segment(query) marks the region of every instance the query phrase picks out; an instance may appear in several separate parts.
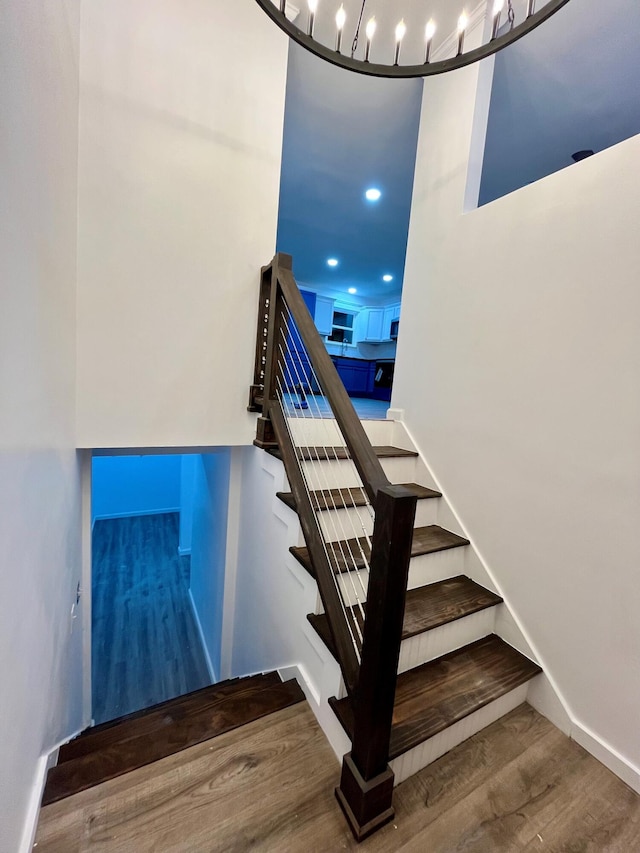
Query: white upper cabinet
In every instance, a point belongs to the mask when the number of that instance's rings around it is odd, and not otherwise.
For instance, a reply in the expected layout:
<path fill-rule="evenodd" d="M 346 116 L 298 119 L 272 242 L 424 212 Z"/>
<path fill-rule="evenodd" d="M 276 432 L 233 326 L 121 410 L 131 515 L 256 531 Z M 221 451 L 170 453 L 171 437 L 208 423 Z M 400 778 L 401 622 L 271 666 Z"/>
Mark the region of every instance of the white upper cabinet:
<path fill-rule="evenodd" d="M 391 340 L 391 326 L 393 322 L 399 319 L 400 311 L 400 303 L 382 308 L 366 308 L 359 312 L 357 331 L 357 340 L 369 343 L 376 343 L 387 342 Z"/>
<path fill-rule="evenodd" d="M 379 342 L 383 340 L 384 314 L 384 309 L 380 308 L 370 308 L 362 310 L 361 314 L 363 315 L 361 328 L 362 332 L 362 340 L 366 342 Z"/>
<path fill-rule="evenodd" d="M 332 332 L 334 305 L 334 300 L 323 296 L 318 295 L 316 299 L 316 304 L 314 320 L 319 334 L 329 336 Z"/>
<path fill-rule="evenodd" d="M 388 306 L 384 309 L 384 329 L 383 327 L 384 340 L 388 340 L 392 339 L 391 330 L 392 323 L 400 319 L 400 303 L 392 305 Z"/>

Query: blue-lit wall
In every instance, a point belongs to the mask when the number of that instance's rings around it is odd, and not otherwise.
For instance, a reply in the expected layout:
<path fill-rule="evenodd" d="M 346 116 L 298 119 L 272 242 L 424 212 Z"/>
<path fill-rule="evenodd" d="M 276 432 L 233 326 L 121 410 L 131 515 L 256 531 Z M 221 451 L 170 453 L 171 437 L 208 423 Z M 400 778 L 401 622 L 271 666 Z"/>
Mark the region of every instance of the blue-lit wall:
<path fill-rule="evenodd" d="M 483 205 L 568 166 L 573 166 L 572 153 L 587 149 L 597 153 L 640 132 L 640 3 L 636 0 L 582 0 L 569 3 L 541 27 L 496 56 L 485 148 L 479 204 Z"/>
<path fill-rule="evenodd" d="M 192 478 L 193 492 L 190 592 L 212 680 L 218 680 L 221 670 L 221 649 L 227 533 L 231 452 L 229 448 L 220 448 L 214 453 L 203 454 L 194 457 Z"/>
<path fill-rule="evenodd" d="M 179 511 L 181 503 L 181 455 L 146 456 L 123 456 L 95 457 L 93 461 L 92 506 L 93 520 L 174 511 Z"/>

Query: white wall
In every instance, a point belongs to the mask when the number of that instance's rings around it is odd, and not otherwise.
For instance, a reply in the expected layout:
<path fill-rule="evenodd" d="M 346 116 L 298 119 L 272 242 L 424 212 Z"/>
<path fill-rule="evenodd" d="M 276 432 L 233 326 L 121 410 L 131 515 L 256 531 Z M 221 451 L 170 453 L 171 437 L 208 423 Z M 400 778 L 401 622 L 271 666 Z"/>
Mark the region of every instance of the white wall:
<path fill-rule="evenodd" d="M 0 849 L 9 853 L 29 849 L 46 763 L 40 757 L 82 725 L 81 612 L 74 621 L 70 616 L 81 571 L 79 468 L 74 447 L 76 221 L 79 1 L 70 0 L 44 4 L 33 0 L 8 0 L 0 7 L 0 185 L 2 189 L 0 244 L 0 714 Z"/>
<path fill-rule="evenodd" d="M 251 443 L 256 421 L 246 410 L 253 370 L 259 270 L 274 253 L 281 153 L 288 41 L 253 0 L 117 0 L 108 3 L 87 0 L 82 17 L 79 193 L 78 340 L 78 440 L 81 447 L 215 446 Z"/>
<path fill-rule="evenodd" d="M 307 620 L 307 614 L 317 612 L 319 601 L 316 582 L 300 565 L 289 551 L 289 547 L 304 543 L 297 514 L 276 497 L 277 490 L 288 490 L 283 464 L 263 451 L 253 447 L 235 449 L 235 460 L 240 469 L 241 487 L 237 509 L 237 570 L 232 592 L 225 592 L 230 612 L 227 625 L 233 631 L 231 677 L 277 669 L 283 678 L 298 678 L 309 702 L 331 744 L 339 756 L 350 749 L 345 734 L 327 703 L 327 698 L 338 694 L 341 687 L 340 667 Z"/>
<path fill-rule="evenodd" d="M 222 448 L 215 452 L 194 456 L 193 501 L 193 520 L 191 546 L 191 568 L 190 591 L 196 616 L 208 661 L 210 672 L 214 680 L 219 680 L 221 669 L 221 646 L 224 600 L 230 467 L 231 455 L 229 448 Z"/>
<path fill-rule="evenodd" d="M 282 463 L 255 447 L 242 450 L 242 480 L 240 530 L 237 577 L 235 594 L 236 610 L 234 622 L 233 675 L 240 675 L 307 661 L 310 650 L 308 644 L 301 648 L 300 638 L 307 627 L 306 615 L 314 610 L 317 598 L 315 583 L 296 563 L 288 548 L 299 543 L 299 524 L 295 515 L 276 496 L 276 492 L 287 488 Z M 321 670 L 313 673 L 313 682 L 319 682 Z"/>
<path fill-rule="evenodd" d="M 180 517 L 179 540 L 179 553 L 184 556 L 190 555 L 192 544 L 193 521 L 195 481 L 197 466 L 199 462 L 198 454 L 185 454 L 180 457 L 181 461 L 180 486 Z"/>
<path fill-rule="evenodd" d="M 598 0 L 582 0 L 566 4 L 559 13 L 530 35 L 496 56 L 496 70 L 487 135 L 487 148 L 484 159 L 481 200 L 485 203 L 573 163 L 571 154 L 586 149 L 600 151 L 640 132 L 640 88 L 637 83 L 640 66 L 640 6 L 636 0 L 612 0 L 604 5 Z"/>
<path fill-rule="evenodd" d="M 93 457 L 92 508 L 93 519 L 108 518 L 181 511 L 181 487 L 182 455 L 166 454 L 168 455 L 114 456 Z"/>
<path fill-rule="evenodd" d="M 640 538 L 636 530 L 640 511 L 640 291 L 637 285 L 640 251 L 637 230 L 640 219 L 640 136 L 631 139 L 475 211 L 463 213 L 478 68 L 470 68 L 426 82 L 403 302 L 402 324 L 392 406 L 405 410 L 407 425 L 524 626 L 544 666 L 560 688 L 584 742 L 602 740 L 632 783 L 639 784 L 640 654 Z"/>

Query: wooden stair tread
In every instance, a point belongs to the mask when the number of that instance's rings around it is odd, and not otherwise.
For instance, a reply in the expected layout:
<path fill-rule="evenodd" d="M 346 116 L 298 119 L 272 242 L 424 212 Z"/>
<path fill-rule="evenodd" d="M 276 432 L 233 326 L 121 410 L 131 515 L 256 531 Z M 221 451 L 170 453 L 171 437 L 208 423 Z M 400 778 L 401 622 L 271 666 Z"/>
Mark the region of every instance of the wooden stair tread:
<path fill-rule="evenodd" d="M 395 701 L 389 761 L 420 744 L 462 719 L 523 684 L 542 671 L 540 667 L 495 635 L 489 636 L 398 676 Z M 353 719 L 350 701 L 347 697 L 339 700 L 332 698 L 330 704 L 348 735 L 352 737 Z"/>
<path fill-rule="evenodd" d="M 415 528 L 413 538 L 411 557 L 414 557 L 458 547 L 469 545 L 469 540 L 462 537 L 437 525 L 429 525 Z M 352 570 L 351 558 L 352 554 L 357 568 L 364 568 L 364 560 L 359 550 L 361 549 L 369 559 L 370 549 L 365 537 L 349 539 L 343 543 L 338 542 L 328 545 L 329 557 L 333 564 L 334 570 L 338 573 Z M 289 550 L 299 562 L 313 575 L 313 570 L 308 549 L 302 546 L 293 546 Z"/>
<path fill-rule="evenodd" d="M 351 458 L 347 448 L 343 446 L 329 447 L 316 446 L 314 447 L 298 447 L 298 458 L 305 461 L 328 461 L 345 460 Z M 391 446 L 374 446 L 373 449 L 378 458 L 394 458 L 415 457 L 419 456 L 417 452 Z M 282 459 L 280 448 L 275 447 L 267 448 L 267 452 L 279 459 Z"/>
<path fill-rule="evenodd" d="M 407 591 L 402 636 L 404 640 L 501 603 L 502 598 L 463 575 Z M 311 614 L 306 617 L 334 656 L 336 656 L 326 614 Z M 349 608 L 351 617 L 362 623 L 361 614 L 355 608 Z"/>
<path fill-rule="evenodd" d="M 321 511 L 333 509 L 346 509 L 365 506 L 368 502 L 366 494 L 360 486 L 350 488 L 338 488 L 322 490 L 314 490 L 310 494 L 315 509 Z M 442 497 L 442 493 L 414 483 L 401 484 L 414 493 L 419 500 L 437 498 Z M 291 492 L 278 492 L 277 497 L 293 510 L 297 511 L 295 499 Z"/>
<path fill-rule="evenodd" d="M 87 731 L 61 749 L 62 761 L 49 770 L 42 802 L 44 806 L 175 753 L 304 700 L 304 694 L 295 680 L 281 682 L 276 672 L 222 682 L 122 719 Z"/>
<path fill-rule="evenodd" d="M 208 707 L 214 708 L 225 702 L 227 697 L 247 687 L 253 692 L 259 689 L 266 690 L 280 687 L 282 683 L 276 671 L 245 678 L 231 679 L 211 685 L 86 729 L 71 741 L 60 748 L 57 762 L 58 766 L 66 761 L 71 760 L 114 744 L 123 742 L 151 732 L 183 719 L 190 714 Z"/>

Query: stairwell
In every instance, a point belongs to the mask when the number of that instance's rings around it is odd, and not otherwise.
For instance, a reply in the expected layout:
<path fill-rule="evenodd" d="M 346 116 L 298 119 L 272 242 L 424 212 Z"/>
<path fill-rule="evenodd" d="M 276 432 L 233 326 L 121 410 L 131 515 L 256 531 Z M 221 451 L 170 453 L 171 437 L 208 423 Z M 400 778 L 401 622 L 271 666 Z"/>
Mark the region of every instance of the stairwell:
<path fill-rule="evenodd" d="M 482 564 L 401 423 L 390 421 L 363 421 L 363 426 L 391 483 L 404 483 L 418 498 L 401 645 L 389 758 L 397 785 L 463 741 L 526 701 L 541 672 Z M 311 494 L 325 536 L 331 541 L 342 531 L 351 528 L 343 521 L 358 511 L 365 499 L 345 447 L 334 443 L 341 436 L 334 420 L 289 419 L 296 442 L 303 446 L 301 456 L 306 478 L 314 488 Z M 309 643 L 300 642 L 302 661 L 298 673 L 314 711 L 339 757 L 349 751 L 353 720 L 351 703 L 335 662 L 335 650 L 320 598 L 316 595 L 316 607 L 307 616 L 307 628 L 303 630 Z M 314 570 L 297 521 L 295 499 L 287 487 L 285 470 L 274 461 L 265 464 L 272 476 L 284 486 L 276 491 L 280 508 L 274 511 L 285 521 L 294 544 L 290 544 L 290 571 L 313 579 Z M 359 543 L 342 541 L 335 549 L 334 571 L 345 589 L 352 585 L 350 560 L 343 560 L 341 555 L 369 548 L 364 537 Z M 314 665 L 307 667 L 303 658 L 310 645 L 322 657 L 325 674 L 316 682 L 304 678 Z M 281 460 L 278 449 L 266 451 L 271 460 Z M 327 709 L 340 724 L 341 737 Z M 357 523 L 367 520 L 360 514 Z"/>

